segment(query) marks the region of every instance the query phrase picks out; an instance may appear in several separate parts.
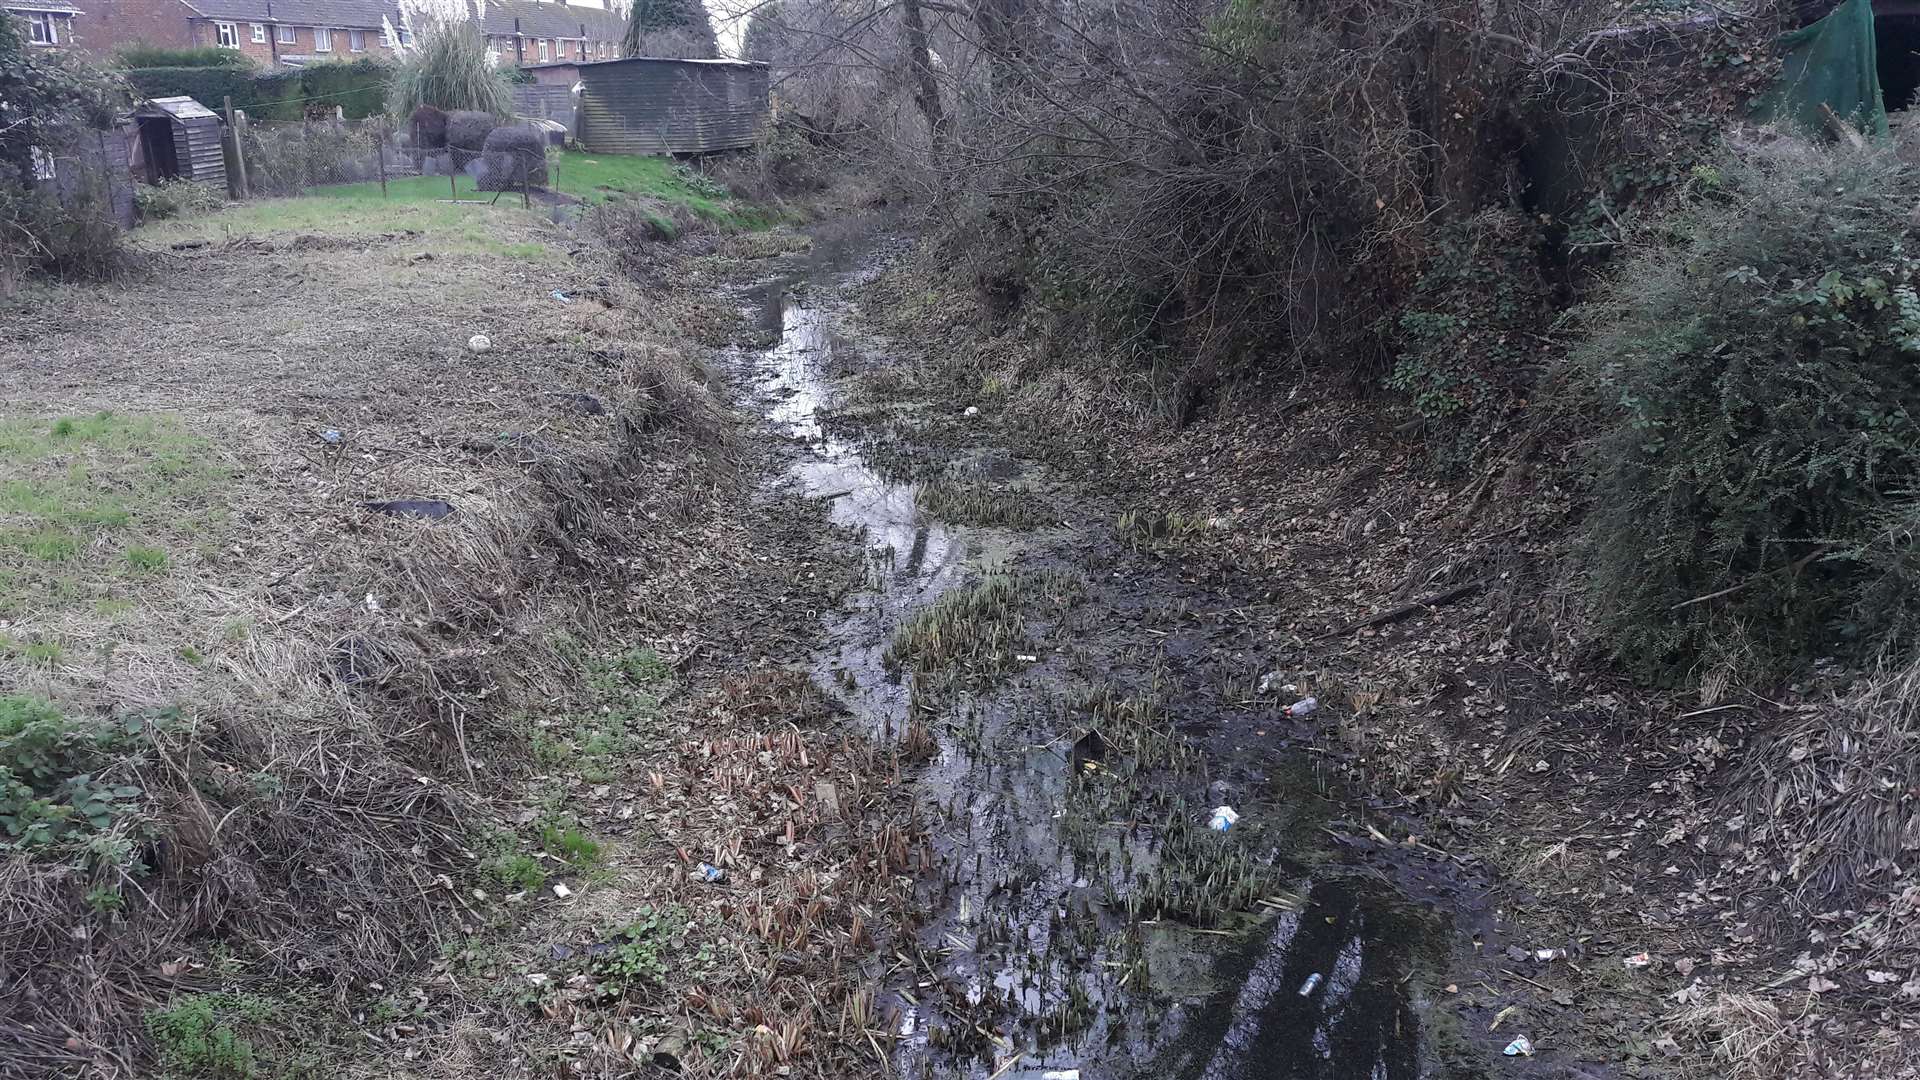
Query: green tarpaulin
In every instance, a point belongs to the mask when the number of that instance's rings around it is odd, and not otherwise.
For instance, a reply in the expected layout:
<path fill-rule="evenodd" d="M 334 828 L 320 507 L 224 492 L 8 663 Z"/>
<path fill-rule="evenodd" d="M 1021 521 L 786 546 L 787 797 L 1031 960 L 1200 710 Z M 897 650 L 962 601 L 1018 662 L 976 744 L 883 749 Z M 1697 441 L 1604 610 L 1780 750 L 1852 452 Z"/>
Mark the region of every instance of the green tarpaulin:
<path fill-rule="evenodd" d="M 1826 17 L 1802 29 L 1782 36 L 1777 43 L 1784 57 L 1781 81 L 1757 104 L 1759 120 L 1801 127 L 1809 132 L 1832 133 L 1826 109 L 1868 134 L 1884 138 L 1890 133 L 1878 80 L 1874 16 L 1870 0 L 1847 0 Z"/>

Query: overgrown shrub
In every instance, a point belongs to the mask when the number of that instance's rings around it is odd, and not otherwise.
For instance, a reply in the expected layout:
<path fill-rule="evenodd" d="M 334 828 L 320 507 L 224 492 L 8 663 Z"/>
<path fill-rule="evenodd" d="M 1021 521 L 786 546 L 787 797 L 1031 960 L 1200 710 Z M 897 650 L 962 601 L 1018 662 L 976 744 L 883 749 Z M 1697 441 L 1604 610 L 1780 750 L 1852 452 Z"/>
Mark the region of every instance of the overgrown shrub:
<path fill-rule="evenodd" d="M 1907 644 L 1912 634 L 1914 492 L 1920 481 L 1920 259 L 1912 247 L 1917 174 L 1888 151 L 1822 148 L 1784 139 L 1740 145 L 1697 181 L 1691 198 L 1667 223 L 1668 242 L 1626 255 L 1604 298 L 1585 312 L 1593 332 L 1571 360 L 1583 407 L 1602 409 L 1608 419 L 1586 454 L 1595 504 L 1583 530 L 1592 605 L 1607 646 L 1645 676 L 1670 678 L 1715 665 L 1743 675 L 1769 675 L 1830 651 L 1870 651 Z"/>
<path fill-rule="evenodd" d="M 525 124 L 493 128 L 485 137 L 481 156 L 482 170 L 474 186 L 481 191 L 515 191 L 530 187 L 545 187 L 548 182 L 546 143 L 543 133 Z"/>
<path fill-rule="evenodd" d="M 201 215 L 218 210 L 224 203 L 223 193 L 208 185 L 181 179 L 172 179 L 149 185 L 140 185 L 135 190 L 135 204 L 143 220 L 162 220 L 176 217 Z"/>
<path fill-rule="evenodd" d="M 790 125 L 783 124 L 776 127 L 771 137 L 747 151 L 714 159 L 709 166 L 711 178 L 735 197 L 761 202 L 770 202 L 783 197 L 817 193 L 826 189 L 831 179 L 830 161 L 825 152 L 812 144 Z"/>
<path fill-rule="evenodd" d="M 371 134 L 345 125 L 325 123 L 247 127 L 246 163 L 250 187 L 254 195 L 297 195 L 310 186 L 365 180 L 377 170 Z"/>
<path fill-rule="evenodd" d="M 28 189 L 0 180 L 0 297 L 11 296 L 29 273 L 38 272 L 69 280 L 98 281 L 114 278 L 127 269 L 130 259 L 123 230 L 116 219 L 102 177 L 89 177 L 60 196 L 48 188 Z"/>

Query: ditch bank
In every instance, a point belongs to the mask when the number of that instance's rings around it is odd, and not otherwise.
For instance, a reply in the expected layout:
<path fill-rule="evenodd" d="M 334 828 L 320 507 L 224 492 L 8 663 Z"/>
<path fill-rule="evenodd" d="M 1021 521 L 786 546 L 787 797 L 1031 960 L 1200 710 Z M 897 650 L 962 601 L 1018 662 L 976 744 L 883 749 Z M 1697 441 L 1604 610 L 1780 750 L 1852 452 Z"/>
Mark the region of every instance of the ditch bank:
<path fill-rule="evenodd" d="M 1462 986 L 1504 981 L 1499 965 L 1532 960 L 1533 943 L 1508 940 L 1482 866 L 1431 847 L 1342 785 L 1314 715 L 1289 716 L 1289 706 L 1329 691 L 1319 671 L 1282 669 L 1248 613 L 1268 592 L 1253 575 L 1192 571 L 1178 555 L 1183 534 L 1208 524 L 1139 512 L 971 429 L 965 402 L 925 400 L 897 370 L 897 346 L 855 318 L 855 298 L 910 241 L 868 221 L 820 229 L 807 257 L 789 257 L 738 299 L 760 336 L 728 358 L 735 381 L 788 453 L 772 487 L 825 502 L 832 520 L 862 536 L 866 586 L 824 619 L 811 674 L 843 700 L 852 725 L 896 745 L 933 836 L 934 868 L 916 880 L 917 917 L 891 930 L 877 965 L 891 1063 L 907 1075 L 995 1077 L 1544 1075 L 1573 1063 L 1547 1040 L 1539 1058 L 1502 1053 L 1517 1036 L 1543 1043 L 1497 993 L 1462 993 Z M 1231 828 L 1213 829 L 1219 807 L 1233 809 Z"/>

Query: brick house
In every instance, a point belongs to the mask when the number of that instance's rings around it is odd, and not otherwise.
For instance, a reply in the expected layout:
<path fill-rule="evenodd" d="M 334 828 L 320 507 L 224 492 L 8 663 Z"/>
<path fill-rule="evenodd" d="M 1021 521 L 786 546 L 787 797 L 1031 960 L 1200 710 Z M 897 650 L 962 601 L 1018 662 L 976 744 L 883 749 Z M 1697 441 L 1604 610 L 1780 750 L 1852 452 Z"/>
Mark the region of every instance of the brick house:
<path fill-rule="evenodd" d="M 80 12 L 78 8 L 56 0 L 8 0 L 1 7 L 21 25 L 23 37 L 30 45 L 46 47 L 69 47 L 75 44 L 74 19 Z"/>
<path fill-rule="evenodd" d="M 411 39 L 396 4 L 390 0 L 44 0 L 55 9 L 79 13 L 78 31 L 61 40 L 102 55 L 134 43 L 182 47 L 209 46 L 235 49 L 265 66 L 293 66 L 392 54 L 394 44 L 386 40 L 385 28 L 391 25 L 404 43 Z M 489 0 L 481 26 L 502 64 L 539 63 L 542 59 L 615 57 L 625 30 L 625 18 L 605 6 L 607 1 L 572 3 L 531 0 Z M 8 5 L 34 5 L 39 0 L 0 0 Z"/>
<path fill-rule="evenodd" d="M 534 0 L 496 0 L 486 3 L 482 27 L 502 65 L 521 66 L 571 61 L 584 62 L 618 58 L 626 27 L 625 17 L 600 3 L 545 3 Z"/>

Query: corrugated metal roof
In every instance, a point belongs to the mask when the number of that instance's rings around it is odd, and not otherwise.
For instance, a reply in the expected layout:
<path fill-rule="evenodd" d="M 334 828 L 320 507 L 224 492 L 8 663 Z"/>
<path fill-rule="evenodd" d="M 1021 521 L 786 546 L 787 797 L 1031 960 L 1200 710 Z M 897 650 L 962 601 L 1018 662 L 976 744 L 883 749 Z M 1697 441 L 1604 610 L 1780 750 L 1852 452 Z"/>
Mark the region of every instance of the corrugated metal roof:
<path fill-rule="evenodd" d="M 667 154 L 702 153 L 748 147 L 758 140 L 770 116 L 768 67 L 765 63 L 651 58 L 633 58 L 580 65 L 579 139 L 590 151 L 600 153 Z"/>
<path fill-rule="evenodd" d="M 191 97 L 183 96 L 146 99 L 134 109 L 135 115 L 154 115 L 149 110 L 155 110 L 183 121 L 205 118 L 217 118 L 216 114 Z"/>
<path fill-rule="evenodd" d="M 606 66 L 641 63 L 654 64 L 666 63 L 721 66 L 726 67 L 767 69 L 770 65 L 764 61 L 754 61 L 726 58 L 710 58 L 629 57 L 595 62 L 598 66 Z"/>

